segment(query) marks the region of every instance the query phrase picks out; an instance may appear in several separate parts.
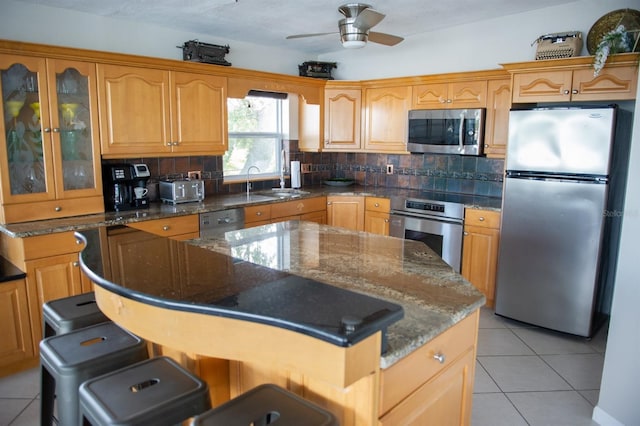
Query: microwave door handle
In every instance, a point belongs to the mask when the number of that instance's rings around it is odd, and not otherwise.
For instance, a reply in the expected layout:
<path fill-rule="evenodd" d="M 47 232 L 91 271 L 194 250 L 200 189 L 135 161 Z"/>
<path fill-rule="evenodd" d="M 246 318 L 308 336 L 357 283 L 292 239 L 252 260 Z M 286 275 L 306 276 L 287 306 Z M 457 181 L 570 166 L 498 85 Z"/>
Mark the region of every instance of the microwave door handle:
<path fill-rule="evenodd" d="M 464 149 L 464 140 L 465 120 L 465 116 L 464 112 L 460 112 L 460 116 L 459 137 L 459 152 L 463 153 Z"/>

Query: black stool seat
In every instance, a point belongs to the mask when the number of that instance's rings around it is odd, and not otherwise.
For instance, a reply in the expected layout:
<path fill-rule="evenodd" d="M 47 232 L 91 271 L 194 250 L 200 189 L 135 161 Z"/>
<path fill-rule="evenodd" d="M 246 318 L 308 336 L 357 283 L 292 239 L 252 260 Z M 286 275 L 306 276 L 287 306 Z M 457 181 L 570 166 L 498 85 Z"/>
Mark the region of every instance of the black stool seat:
<path fill-rule="evenodd" d="M 256 387 L 221 405 L 200 415 L 193 419 L 191 426 L 215 426 L 219 425 L 232 426 L 264 426 L 272 424 L 286 426 L 300 425 L 311 426 L 325 425 L 329 426 L 340 425 L 333 414 L 298 396 L 278 386 L 271 384 L 265 384 Z"/>
<path fill-rule="evenodd" d="M 94 425 L 168 425 L 177 424 L 189 418 L 206 411 L 211 407 L 207 384 L 184 369 L 169 357 L 155 357 L 86 381 L 81 385 L 79 390 L 81 411 L 84 418 Z"/>
<path fill-rule="evenodd" d="M 88 379 L 148 358 L 146 342 L 121 328 L 112 322 L 106 322 L 63 334 L 46 338 L 40 342 L 41 382 L 41 425 L 51 424 L 53 418 L 54 396 L 57 404 L 59 425 L 79 425 L 78 389 L 81 383 Z"/>
<path fill-rule="evenodd" d="M 45 338 L 55 335 L 63 334 L 77 329 L 108 321 L 110 320 L 99 310 L 95 300 L 95 294 L 90 292 L 74 296 L 53 300 L 48 302 L 43 305 L 43 333 Z"/>

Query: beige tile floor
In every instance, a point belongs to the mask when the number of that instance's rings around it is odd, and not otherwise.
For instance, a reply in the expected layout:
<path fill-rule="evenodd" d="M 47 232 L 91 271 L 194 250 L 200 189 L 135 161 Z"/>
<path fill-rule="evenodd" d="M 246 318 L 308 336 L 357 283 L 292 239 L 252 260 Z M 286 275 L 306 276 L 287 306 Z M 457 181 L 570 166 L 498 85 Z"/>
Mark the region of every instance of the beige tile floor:
<path fill-rule="evenodd" d="M 598 398 L 606 338 L 606 327 L 602 328 L 593 339 L 588 340 L 532 327 L 494 315 L 492 310 L 483 309 L 481 313 L 472 418 L 472 426 L 517 426 L 596 425 L 591 420 L 592 410 Z M 39 424 L 39 369 L 34 369 L 0 379 L 0 425 L 22 426 Z"/>

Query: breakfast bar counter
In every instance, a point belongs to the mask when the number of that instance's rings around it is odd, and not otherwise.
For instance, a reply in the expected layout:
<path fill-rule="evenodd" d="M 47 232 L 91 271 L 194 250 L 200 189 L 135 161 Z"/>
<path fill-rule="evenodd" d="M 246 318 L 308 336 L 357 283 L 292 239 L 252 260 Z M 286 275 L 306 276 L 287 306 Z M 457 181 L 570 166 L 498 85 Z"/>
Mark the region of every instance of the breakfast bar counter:
<path fill-rule="evenodd" d="M 485 298 L 423 243 L 291 220 L 182 242 L 172 240 L 127 227 L 113 231 L 105 228 L 78 234 L 88 242 L 81 256 L 82 268 L 94 282 L 98 306 L 116 323 L 150 341 L 155 352 L 172 355 L 209 382 L 214 405 L 263 383 L 276 383 L 328 409 L 344 424 L 391 424 L 420 414 L 460 417 L 463 424 L 469 421 L 479 309 Z M 444 395 L 454 400 L 454 405 L 441 404 Z"/>

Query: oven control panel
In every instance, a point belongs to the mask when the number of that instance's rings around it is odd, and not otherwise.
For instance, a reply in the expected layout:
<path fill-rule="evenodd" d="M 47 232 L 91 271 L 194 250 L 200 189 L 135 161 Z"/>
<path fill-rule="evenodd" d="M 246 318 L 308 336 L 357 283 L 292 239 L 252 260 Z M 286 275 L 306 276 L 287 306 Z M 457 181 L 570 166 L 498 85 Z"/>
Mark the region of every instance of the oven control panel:
<path fill-rule="evenodd" d="M 444 213 L 445 211 L 445 205 L 428 202 L 418 201 L 407 200 L 405 204 L 405 208 L 409 209 L 426 211 Z"/>

